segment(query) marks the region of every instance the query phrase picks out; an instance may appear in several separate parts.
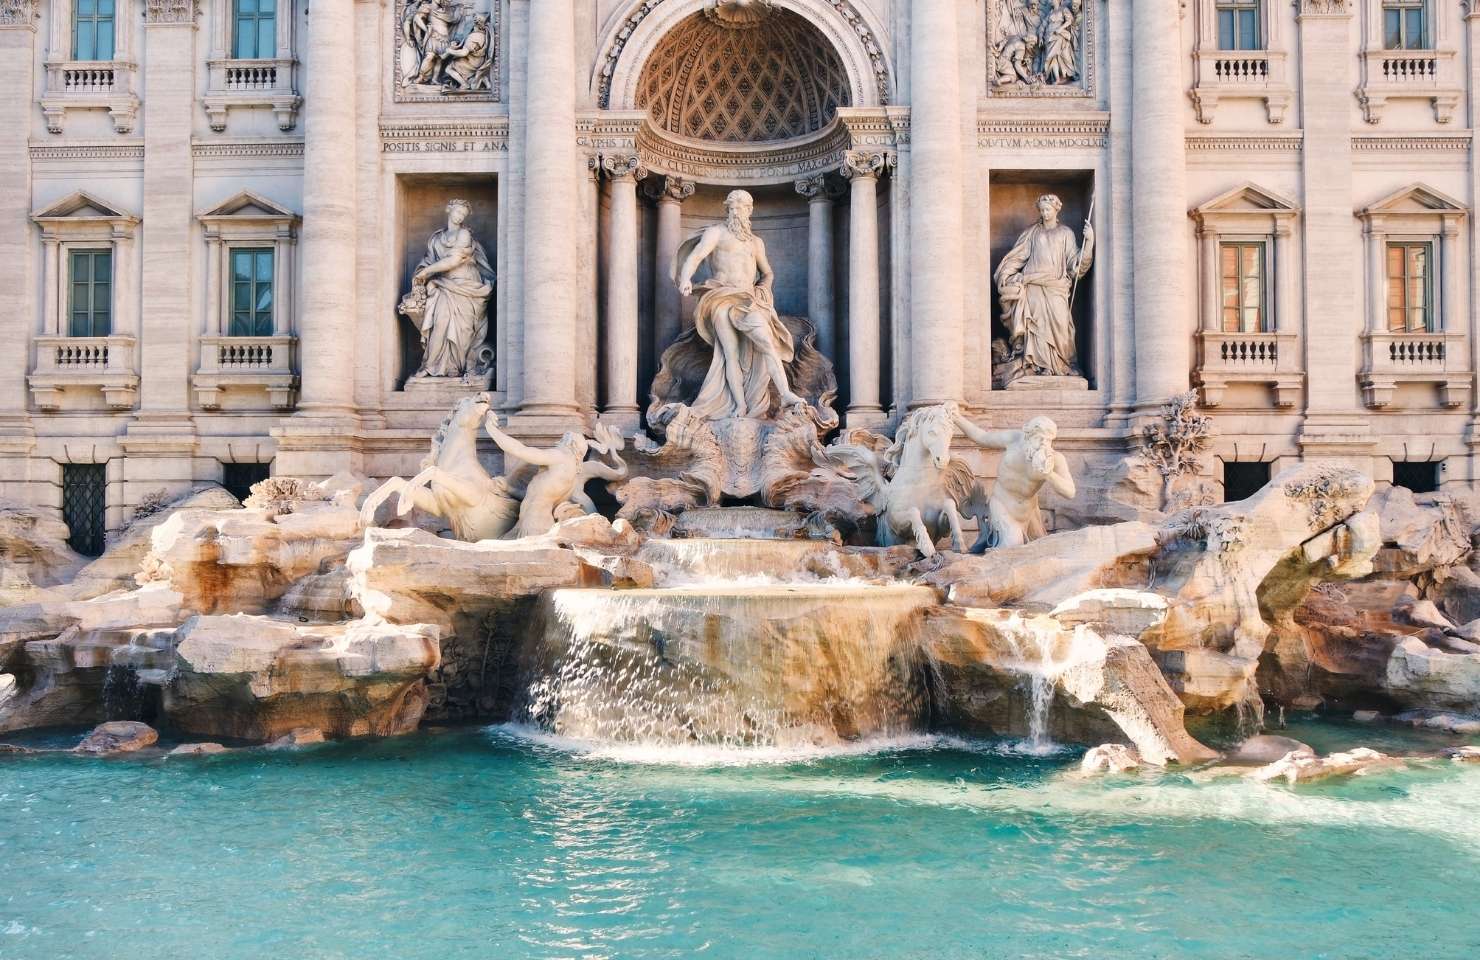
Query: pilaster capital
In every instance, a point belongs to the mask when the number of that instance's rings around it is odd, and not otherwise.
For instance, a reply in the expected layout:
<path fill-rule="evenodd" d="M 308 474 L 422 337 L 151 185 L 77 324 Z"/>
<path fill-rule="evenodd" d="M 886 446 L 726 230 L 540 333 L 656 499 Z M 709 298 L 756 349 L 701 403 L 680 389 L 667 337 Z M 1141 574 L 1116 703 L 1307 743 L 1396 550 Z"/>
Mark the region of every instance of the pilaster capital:
<path fill-rule="evenodd" d="M 194 25 L 199 11 L 199 0 L 146 0 L 144 14 L 145 24 L 187 24 Z"/>
<path fill-rule="evenodd" d="M 840 174 L 851 180 L 859 178 L 877 179 L 895 166 L 895 157 L 891 152 L 870 150 L 846 151 L 843 158 Z"/>
<path fill-rule="evenodd" d="M 0 0 L 0 29 L 9 28 L 28 28 L 34 30 L 39 8 L 39 0 Z"/>
<path fill-rule="evenodd" d="M 641 180 L 647 177 L 648 172 L 646 168 L 642 166 L 640 157 L 634 153 L 629 154 L 618 153 L 614 154 L 601 154 L 600 161 L 602 171 L 610 178 L 616 180 Z"/>

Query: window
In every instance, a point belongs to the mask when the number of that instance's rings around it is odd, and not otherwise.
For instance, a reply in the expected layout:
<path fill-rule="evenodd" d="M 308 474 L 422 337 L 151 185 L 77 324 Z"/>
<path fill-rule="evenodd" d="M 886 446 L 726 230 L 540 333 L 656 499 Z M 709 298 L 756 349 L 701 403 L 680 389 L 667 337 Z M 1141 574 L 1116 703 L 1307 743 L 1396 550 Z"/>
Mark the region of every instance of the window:
<path fill-rule="evenodd" d="M 1443 461 L 1393 461 L 1393 485 L 1406 488 L 1416 494 L 1436 492 L 1439 488 L 1439 476 Z"/>
<path fill-rule="evenodd" d="M 1224 333 L 1257 333 L 1270 331 L 1266 306 L 1266 243 L 1258 241 L 1246 242 L 1224 242 L 1220 244 L 1220 276 L 1222 327 Z"/>
<path fill-rule="evenodd" d="M 114 10 L 115 0 L 74 0 L 72 58 L 79 61 L 112 60 L 114 56 L 115 37 Z"/>
<path fill-rule="evenodd" d="M 106 547 L 106 464 L 63 464 L 62 469 L 62 496 L 63 518 L 69 529 L 68 544 L 81 555 L 94 557 L 101 555 Z"/>
<path fill-rule="evenodd" d="M 1261 25 L 1261 0 L 1216 0 L 1218 49 L 1232 51 L 1257 50 L 1264 49 Z"/>
<path fill-rule="evenodd" d="M 233 248 L 230 252 L 231 279 L 229 336 L 270 336 L 274 334 L 273 294 L 274 252 L 272 248 Z"/>
<path fill-rule="evenodd" d="M 239 463 L 222 463 L 223 473 L 222 486 L 239 501 L 243 501 L 249 496 L 252 486 L 270 477 L 270 463 L 241 462 Z"/>
<path fill-rule="evenodd" d="M 238 59 L 273 59 L 276 55 L 276 27 L 275 16 L 276 0 L 233 0 L 233 56 Z"/>
<path fill-rule="evenodd" d="M 1383 0 L 1384 48 L 1391 50 L 1428 50 L 1434 48 L 1431 41 L 1428 5 L 1430 0 Z"/>
<path fill-rule="evenodd" d="M 1434 321 L 1432 251 L 1433 245 L 1427 242 L 1397 242 L 1387 244 L 1387 326 L 1390 333 L 1437 332 Z"/>
<path fill-rule="evenodd" d="M 1230 503 L 1240 501 L 1252 496 L 1269 483 L 1271 472 L 1271 464 L 1267 462 L 1251 462 L 1225 461 L 1223 465 L 1224 471 L 1224 501 Z"/>
<path fill-rule="evenodd" d="M 108 337 L 112 331 L 112 250 L 72 250 L 69 254 L 70 316 L 69 335 L 73 337 Z"/>

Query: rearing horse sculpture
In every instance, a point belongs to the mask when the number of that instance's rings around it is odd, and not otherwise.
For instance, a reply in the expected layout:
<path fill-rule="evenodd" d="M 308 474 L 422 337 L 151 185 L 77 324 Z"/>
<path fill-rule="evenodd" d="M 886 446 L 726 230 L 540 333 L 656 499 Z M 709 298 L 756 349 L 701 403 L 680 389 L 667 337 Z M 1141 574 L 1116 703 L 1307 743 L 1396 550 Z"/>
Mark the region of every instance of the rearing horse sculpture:
<path fill-rule="evenodd" d="M 912 542 L 926 558 L 936 554 L 935 541 L 949 532 L 954 550 L 964 552 L 961 512 L 974 498 L 977 484 L 967 463 L 949 453 L 956 426 L 946 406 L 933 406 L 912 412 L 899 427 L 894 441 L 880 453 L 868 445 L 846 442 L 825 449 L 824 454 L 829 464 L 856 482 L 861 497 L 877 510 L 876 541 L 880 547 Z"/>
<path fill-rule="evenodd" d="M 594 442 L 574 433 L 567 434 L 555 449 L 545 450 L 524 446 L 498 429 L 487 393 L 463 398 L 437 430 L 420 472 L 409 480 L 394 476 L 368 496 L 361 509 L 361 523 L 371 526 L 377 511 L 392 495 L 399 495 L 397 514 L 406 515 L 414 506 L 448 521 L 456 538 L 467 542 L 538 535 L 547 532 L 556 521 L 596 510 L 581 488 L 589 478 L 620 479 L 627 471 L 619 455 L 624 442 L 621 436 L 598 423 Z M 484 426 L 505 451 L 506 475 L 492 477 L 478 460 L 476 448 L 479 428 Z M 615 463 L 583 462 L 588 449 L 612 459 Z"/>

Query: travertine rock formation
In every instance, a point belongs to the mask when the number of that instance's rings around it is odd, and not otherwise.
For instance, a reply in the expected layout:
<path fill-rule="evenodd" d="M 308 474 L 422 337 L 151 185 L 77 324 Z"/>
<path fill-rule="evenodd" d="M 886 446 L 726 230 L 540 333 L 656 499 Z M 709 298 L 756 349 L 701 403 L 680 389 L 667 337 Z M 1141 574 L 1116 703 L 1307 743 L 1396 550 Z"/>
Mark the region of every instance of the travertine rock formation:
<path fill-rule="evenodd" d="M 43 589 L 65 582 L 87 563 L 86 559 L 72 550 L 66 542 L 69 534 L 66 524 L 40 509 L 0 500 L 0 606 L 21 602 L 32 598 Z"/>

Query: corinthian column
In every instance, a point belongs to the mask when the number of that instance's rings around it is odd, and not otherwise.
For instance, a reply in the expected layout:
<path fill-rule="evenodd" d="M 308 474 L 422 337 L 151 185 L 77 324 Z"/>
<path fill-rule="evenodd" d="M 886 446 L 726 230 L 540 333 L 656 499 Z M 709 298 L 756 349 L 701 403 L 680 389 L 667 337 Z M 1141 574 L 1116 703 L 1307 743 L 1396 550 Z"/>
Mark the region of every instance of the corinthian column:
<path fill-rule="evenodd" d="M 853 427 L 877 425 L 885 419 L 880 399 L 880 297 L 877 210 L 877 187 L 879 178 L 887 168 L 889 157 L 881 152 L 850 152 L 844 158 L 843 173 L 850 181 L 849 296 L 848 310 L 849 398 L 847 425 Z"/>
<path fill-rule="evenodd" d="M 670 266 L 682 241 L 681 224 L 682 202 L 694 194 L 695 186 L 693 181 L 671 176 L 648 181 L 652 196 L 656 199 L 657 217 L 653 291 L 654 311 L 654 355 L 659 358 L 681 333 L 682 297 L 669 277 Z"/>
<path fill-rule="evenodd" d="M 305 70 L 302 259 L 302 311 L 300 329 L 301 415 L 313 417 L 350 416 L 353 412 L 355 368 L 356 267 L 354 150 L 356 105 L 354 85 L 345 79 L 355 77 L 354 0 L 314 0 L 308 31 Z"/>
<path fill-rule="evenodd" d="M 578 410 L 574 370 L 575 328 L 576 259 L 571 249 L 572 227 L 577 215 L 577 153 L 575 139 L 575 48 L 573 0 L 538 0 L 529 5 L 525 171 L 526 216 L 524 258 L 524 392 L 521 414 L 550 419 L 549 428 L 558 429 L 574 421 Z"/>
<path fill-rule="evenodd" d="M 0 11 L 0 89 L 27 92 L 24 96 L 0 97 L 0 129 L 9 132 L 0 138 L 0 169 L 11 171 L 0 179 L 0 262 L 7 265 L 8 280 L 0 284 L 0 337 L 10 348 L 0 352 L 0 496 L 11 496 L 27 502 L 31 499 L 25 490 L 25 456 L 32 447 L 32 431 L 26 411 L 28 362 L 36 312 L 34 275 L 36 227 L 31 223 L 31 167 L 27 138 L 18 132 L 28 129 L 32 104 L 29 92 L 34 89 L 34 50 L 38 0 L 22 0 Z"/>
<path fill-rule="evenodd" d="M 607 259 L 604 355 L 605 389 L 603 400 L 603 418 L 624 432 L 636 431 L 640 421 L 637 398 L 638 346 L 638 228 L 637 181 L 647 174 L 636 155 L 603 155 L 600 166 L 610 181 L 611 198 L 610 217 L 610 243 Z"/>
<path fill-rule="evenodd" d="M 815 329 L 817 350 L 836 363 L 837 355 L 835 304 L 833 286 L 834 261 L 832 236 L 833 232 L 833 197 L 828 188 L 826 175 L 819 175 L 795 181 L 796 191 L 808 200 L 809 215 L 808 282 L 808 318 Z"/>
<path fill-rule="evenodd" d="M 964 302 L 962 269 L 964 165 L 957 0 L 912 0 L 910 71 L 911 123 L 909 181 L 910 186 L 909 259 L 911 405 L 925 405 L 963 398 L 964 374 Z"/>
<path fill-rule="evenodd" d="M 1132 6 L 1132 89 L 1134 122 L 1130 126 L 1132 160 L 1133 288 L 1135 325 L 1136 403 L 1140 406 L 1155 405 L 1188 388 L 1193 308 L 1187 297 L 1186 275 L 1187 215 L 1179 0 L 1137 0 Z"/>

